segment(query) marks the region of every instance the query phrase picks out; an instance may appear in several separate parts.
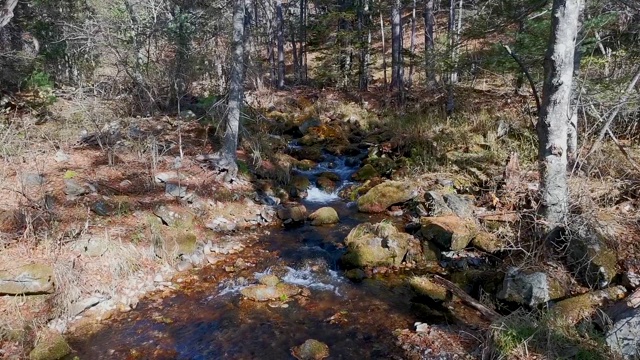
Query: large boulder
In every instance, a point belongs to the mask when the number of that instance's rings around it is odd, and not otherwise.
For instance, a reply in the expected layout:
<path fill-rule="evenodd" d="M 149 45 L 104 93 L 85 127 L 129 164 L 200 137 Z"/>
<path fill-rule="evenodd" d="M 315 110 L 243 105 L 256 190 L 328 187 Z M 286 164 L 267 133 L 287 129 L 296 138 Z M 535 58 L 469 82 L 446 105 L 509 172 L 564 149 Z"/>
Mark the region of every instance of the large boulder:
<path fill-rule="evenodd" d="M 26 295 L 54 293 L 54 274 L 52 266 L 44 264 L 35 263 L 21 266 L 2 271 L 0 271 L 0 295 Z"/>
<path fill-rule="evenodd" d="M 316 226 L 328 224 L 334 224 L 339 222 L 339 216 L 335 209 L 331 207 L 324 207 L 317 210 L 308 216 L 311 221 L 312 219 L 311 225 Z"/>
<path fill-rule="evenodd" d="M 582 279 L 586 284 L 592 287 L 601 288 L 607 287 L 617 272 L 617 257 L 615 251 L 607 246 L 607 237 L 604 232 L 597 223 L 582 219 L 575 219 L 575 221 L 570 221 L 566 231 L 565 237 L 568 241 L 567 246 L 567 261 L 569 266 L 578 278 Z"/>
<path fill-rule="evenodd" d="M 365 223 L 360 224 L 352 229 L 345 240 L 347 251 L 342 258 L 343 263 L 349 267 L 394 266 L 398 266 L 404 261 L 419 260 L 421 251 L 419 241 L 409 234 L 399 232 L 393 224 L 389 222 L 384 221 L 377 224 Z"/>
<path fill-rule="evenodd" d="M 416 187 L 406 182 L 394 181 L 387 181 L 375 186 L 364 195 L 357 200 L 358 211 L 368 213 L 377 213 L 382 212 L 392 205 L 405 202 L 411 199 L 417 195 Z"/>
<path fill-rule="evenodd" d="M 357 181 L 364 181 L 369 180 L 375 177 L 378 177 L 379 175 L 375 168 L 370 164 L 366 164 L 363 166 L 357 171 L 352 175 L 352 179 L 356 180 Z"/>
<path fill-rule="evenodd" d="M 421 224 L 420 235 L 429 241 L 434 243 L 443 249 L 456 251 L 464 249 L 479 232 L 478 228 L 473 222 L 453 215 L 448 216 L 432 217 L 424 217 L 420 219 Z"/>
<path fill-rule="evenodd" d="M 613 326 L 606 332 L 606 342 L 613 351 L 621 355 L 626 360 L 635 360 L 640 359 L 640 307 L 631 307 L 619 314 L 613 320 Z"/>

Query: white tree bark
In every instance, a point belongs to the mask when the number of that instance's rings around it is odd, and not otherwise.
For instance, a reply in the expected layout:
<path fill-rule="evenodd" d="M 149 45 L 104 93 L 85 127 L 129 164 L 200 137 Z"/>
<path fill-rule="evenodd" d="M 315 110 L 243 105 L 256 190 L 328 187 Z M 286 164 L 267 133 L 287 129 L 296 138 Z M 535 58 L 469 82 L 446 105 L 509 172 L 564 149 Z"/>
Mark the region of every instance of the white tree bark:
<path fill-rule="evenodd" d="M 567 151 L 568 161 L 571 165 L 576 159 L 578 147 L 578 110 L 580 98 L 579 92 L 581 91 L 577 80 L 580 74 L 580 68 L 582 56 L 581 47 L 578 40 L 574 50 L 574 62 L 572 90 L 572 114 L 569 122 Z M 584 15 L 584 2 L 582 2 L 579 9 L 578 26 L 578 34 L 581 39 L 583 36 L 582 26 Z"/>
<path fill-rule="evenodd" d="M 391 88 L 396 89 L 401 93 L 403 89 L 403 66 L 402 51 L 403 47 L 402 40 L 402 27 L 401 23 L 402 19 L 401 14 L 401 0 L 394 0 L 391 11 L 392 41 L 392 69 Z"/>
<path fill-rule="evenodd" d="M 277 23 L 276 27 L 277 35 L 277 47 L 278 69 L 278 88 L 281 89 L 284 87 L 285 63 L 284 54 L 284 22 L 282 4 L 282 0 L 276 0 L 276 13 Z"/>
<path fill-rule="evenodd" d="M 436 84 L 435 68 L 434 37 L 435 18 L 434 15 L 434 0 L 426 0 L 425 5 L 424 17 L 425 25 L 425 60 L 427 84 L 428 89 L 434 88 Z"/>
<path fill-rule="evenodd" d="M 243 87 L 245 68 L 244 60 L 245 60 L 244 32 L 245 28 L 244 20 L 245 16 L 245 5 L 244 0 L 235 0 L 234 2 L 232 46 L 230 79 L 229 86 L 229 96 L 227 118 L 223 146 L 218 166 L 222 170 L 226 170 L 225 181 L 232 181 L 237 176 L 236 152 L 238 144 L 238 133 L 241 111 L 244 100 L 244 87 Z"/>
<path fill-rule="evenodd" d="M 11 19 L 12 19 L 14 15 L 13 11 L 15 8 L 18 2 L 18 0 L 6 0 L 5 4 L 0 10 L 0 29 L 9 23 Z"/>
<path fill-rule="evenodd" d="M 568 126 L 571 116 L 571 92 L 573 79 L 574 61 L 574 52 L 578 28 L 578 19 L 582 0 L 554 0 L 552 11 L 552 28 L 544 64 L 544 79 L 542 104 L 537 127 L 539 142 L 540 179 L 541 201 L 540 213 L 545 221 L 546 232 L 563 225 L 568 213 L 567 158 L 567 136 Z"/>

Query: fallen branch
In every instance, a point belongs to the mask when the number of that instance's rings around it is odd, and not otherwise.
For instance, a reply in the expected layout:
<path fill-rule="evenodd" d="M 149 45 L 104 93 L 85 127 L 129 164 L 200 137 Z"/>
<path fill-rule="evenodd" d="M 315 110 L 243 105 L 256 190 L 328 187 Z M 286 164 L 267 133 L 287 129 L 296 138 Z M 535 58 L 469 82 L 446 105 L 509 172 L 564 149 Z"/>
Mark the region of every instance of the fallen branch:
<path fill-rule="evenodd" d="M 478 302 L 465 292 L 453 283 L 437 275 L 434 275 L 433 280 L 450 291 L 456 296 L 460 298 L 461 300 L 480 312 L 483 316 L 492 321 L 497 319 L 502 316 L 495 311 Z"/>

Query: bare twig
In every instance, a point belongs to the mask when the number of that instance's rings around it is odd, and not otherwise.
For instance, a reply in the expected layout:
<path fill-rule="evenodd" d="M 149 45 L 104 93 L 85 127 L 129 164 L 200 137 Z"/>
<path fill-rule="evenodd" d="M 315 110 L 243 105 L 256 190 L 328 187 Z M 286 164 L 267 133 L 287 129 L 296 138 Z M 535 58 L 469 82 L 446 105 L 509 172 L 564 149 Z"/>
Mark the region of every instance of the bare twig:
<path fill-rule="evenodd" d="M 623 93 L 620 101 L 613 110 L 609 116 L 605 124 L 602 128 L 598 136 L 585 158 L 593 154 L 599 147 L 602 141 L 607 133 L 611 134 L 609 128 L 611 124 L 617 115 L 622 106 L 627 102 L 630 93 L 634 88 L 636 84 L 640 78 L 640 67 L 638 67 L 635 75 Z"/>
<path fill-rule="evenodd" d="M 524 64 L 516 54 L 512 51 L 508 45 L 501 44 L 506 51 L 516 62 L 519 66 L 521 70 L 527 78 L 533 93 L 534 98 L 536 102 L 537 111 L 540 112 L 541 105 L 539 96 L 534 82 L 528 70 Z"/>

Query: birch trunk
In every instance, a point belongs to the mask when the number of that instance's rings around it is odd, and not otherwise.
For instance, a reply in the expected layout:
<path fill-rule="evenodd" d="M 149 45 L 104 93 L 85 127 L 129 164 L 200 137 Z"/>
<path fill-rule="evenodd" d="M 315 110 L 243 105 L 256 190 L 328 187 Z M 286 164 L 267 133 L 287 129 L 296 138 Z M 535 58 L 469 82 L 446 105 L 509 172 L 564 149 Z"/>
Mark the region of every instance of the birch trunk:
<path fill-rule="evenodd" d="M 578 28 L 578 20 L 582 0 L 554 0 L 552 10 L 552 18 L 551 31 L 544 63 L 544 79 L 542 104 L 537 125 L 537 131 L 539 139 L 539 148 L 541 205 L 539 211 L 545 222 L 545 231 L 549 232 L 564 224 L 568 211 L 567 156 L 567 130 L 571 114 L 571 92 L 573 79 L 574 61 L 574 52 Z"/>
<path fill-rule="evenodd" d="M 285 66 L 284 51 L 284 23 L 282 5 L 282 0 L 276 0 L 276 19 L 277 23 L 276 27 L 277 37 L 277 47 L 278 69 L 278 89 L 282 89 L 284 86 Z"/>
<path fill-rule="evenodd" d="M 573 164 L 575 160 L 578 147 L 578 110 L 580 98 L 580 90 L 577 80 L 580 74 L 580 67 L 582 56 L 580 41 L 575 44 L 573 64 L 574 63 L 573 73 L 572 92 L 571 98 L 572 100 L 572 112 L 568 128 L 568 140 L 567 149 L 568 163 Z M 579 9 L 578 26 L 578 38 L 583 38 L 583 33 L 582 28 L 584 13 L 584 2 L 582 2 Z"/>
<path fill-rule="evenodd" d="M 403 76 L 402 53 L 402 37 L 401 14 L 401 0 L 394 0 L 391 15 L 392 37 L 392 67 L 391 90 L 396 89 L 401 92 L 403 88 Z"/>
<path fill-rule="evenodd" d="M 410 57 L 411 55 L 410 61 L 409 72 L 407 81 L 408 83 L 408 87 L 411 87 L 412 83 L 412 78 L 414 70 L 415 51 L 416 35 L 416 0 L 413 0 L 412 7 L 411 27 L 410 48 Z"/>
<path fill-rule="evenodd" d="M 244 100 L 244 86 L 243 88 L 245 68 L 244 62 L 245 58 L 244 37 L 245 0 L 234 0 L 233 25 L 233 31 L 231 59 L 231 66 L 229 88 L 229 96 L 227 118 L 220 164 L 228 172 L 225 176 L 225 181 L 230 181 L 234 180 L 237 174 L 236 153 L 238 142 L 238 134 L 241 110 Z"/>
<path fill-rule="evenodd" d="M 380 27 L 382 51 L 383 72 L 384 80 L 384 86 L 386 90 L 388 82 L 387 71 L 386 53 L 385 40 L 384 24 L 383 19 L 382 12 L 380 10 L 379 18 L 380 16 Z"/>
<path fill-rule="evenodd" d="M 425 5 L 424 17 L 425 25 L 425 64 L 427 83 L 427 88 L 434 88 L 436 83 L 434 44 L 434 29 L 435 25 L 434 8 L 434 0 L 426 0 Z"/>
<path fill-rule="evenodd" d="M 4 5 L 0 10 L 0 29 L 7 25 L 13 17 L 14 15 L 13 11 L 15 8 L 18 2 L 18 0 L 7 0 Z"/>

